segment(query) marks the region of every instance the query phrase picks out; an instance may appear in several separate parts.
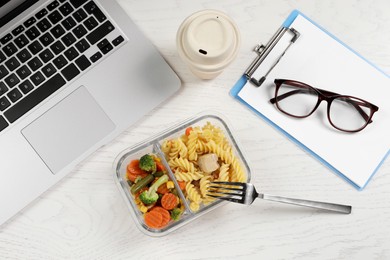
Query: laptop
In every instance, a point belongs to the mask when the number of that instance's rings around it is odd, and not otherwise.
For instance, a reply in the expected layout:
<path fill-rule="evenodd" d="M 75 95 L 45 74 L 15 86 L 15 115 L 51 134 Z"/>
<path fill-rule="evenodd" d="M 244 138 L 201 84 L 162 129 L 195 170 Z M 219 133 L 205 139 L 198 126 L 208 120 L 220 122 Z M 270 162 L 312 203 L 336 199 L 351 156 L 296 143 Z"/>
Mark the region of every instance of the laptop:
<path fill-rule="evenodd" d="M 108 142 L 151 110 L 166 100 L 180 88 L 181 83 L 178 77 L 150 42 L 143 36 L 118 3 L 111 0 L 7 0 L 0 3 L 0 195 L 0 224 L 4 223 L 45 191 L 64 177 L 72 168 L 102 145 Z"/>

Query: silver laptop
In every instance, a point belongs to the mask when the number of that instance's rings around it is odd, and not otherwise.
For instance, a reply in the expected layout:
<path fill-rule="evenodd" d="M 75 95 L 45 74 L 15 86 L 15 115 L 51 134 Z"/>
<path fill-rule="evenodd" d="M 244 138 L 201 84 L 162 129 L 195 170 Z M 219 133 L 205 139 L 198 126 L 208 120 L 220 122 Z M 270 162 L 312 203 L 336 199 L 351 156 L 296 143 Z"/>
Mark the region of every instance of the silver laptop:
<path fill-rule="evenodd" d="M 62 178 L 78 163 L 95 150 L 115 137 L 121 132 L 169 97 L 179 89 L 181 84 L 177 76 L 152 45 L 139 31 L 115 0 L 2 0 L 0 4 L 0 181 L 0 224 L 3 224 L 29 203 Z"/>

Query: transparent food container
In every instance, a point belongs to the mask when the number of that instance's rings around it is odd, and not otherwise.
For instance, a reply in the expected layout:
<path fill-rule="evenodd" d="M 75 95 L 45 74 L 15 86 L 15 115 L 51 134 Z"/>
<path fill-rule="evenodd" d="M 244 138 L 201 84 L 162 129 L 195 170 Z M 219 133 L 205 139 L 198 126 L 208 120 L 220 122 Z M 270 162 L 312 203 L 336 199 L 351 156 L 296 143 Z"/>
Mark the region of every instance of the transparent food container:
<path fill-rule="evenodd" d="M 223 116 L 215 113 L 201 113 L 147 140 L 121 152 L 114 161 L 114 178 L 134 220 L 141 231 L 148 235 L 155 236 L 162 236 L 167 234 L 225 203 L 224 201 L 214 199 L 206 195 L 205 188 L 210 181 L 224 180 L 250 182 L 250 170 L 244 156 L 237 143 L 232 132 Z M 141 212 L 139 200 L 135 200 L 135 196 L 130 190 L 134 183 L 128 180 L 127 173 L 127 167 L 131 161 L 139 159 L 146 154 L 151 154 L 159 159 L 164 166 L 171 182 L 175 186 L 170 190 L 179 198 L 179 204 L 182 214 L 178 220 L 170 219 L 167 225 L 157 228 L 152 228 L 145 223 L 145 207 Z M 206 154 L 213 154 L 218 157 L 218 168 L 210 172 L 203 171 L 198 163 L 199 158 Z M 154 206 L 160 206 L 158 201 Z M 148 207 L 153 209 L 153 205 Z M 187 148 L 186 152 L 183 145 Z"/>

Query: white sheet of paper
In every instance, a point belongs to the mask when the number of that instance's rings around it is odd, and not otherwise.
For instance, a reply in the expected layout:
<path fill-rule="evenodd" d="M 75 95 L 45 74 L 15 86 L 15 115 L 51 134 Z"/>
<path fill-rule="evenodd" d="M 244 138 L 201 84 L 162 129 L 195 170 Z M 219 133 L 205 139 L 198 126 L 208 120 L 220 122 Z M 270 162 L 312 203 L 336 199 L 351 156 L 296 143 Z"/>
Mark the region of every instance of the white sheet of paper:
<path fill-rule="evenodd" d="M 360 188 L 364 188 L 368 181 L 389 152 L 390 144 L 390 78 L 347 47 L 299 14 L 290 26 L 301 34 L 297 41 L 290 47 L 278 64 L 267 77 L 267 79 L 259 88 L 248 82 L 237 95 L 272 122 L 285 131 L 317 156 L 328 164 L 350 181 Z M 309 118 L 299 119 L 290 117 L 282 113 L 269 101 L 274 95 L 275 87 L 273 82 L 275 78 L 290 79 L 300 81 L 315 87 L 341 94 L 355 96 L 371 102 L 379 107 L 379 111 L 374 114 L 372 123 L 363 130 L 357 133 L 345 133 L 333 128 L 327 120 L 327 102 L 322 102 L 318 109 Z M 287 32 L 257 70 L 253 77 L 258 79 L 265 75 L 268 70 L 287 46 L 292 37 L 291 33 Z"/>

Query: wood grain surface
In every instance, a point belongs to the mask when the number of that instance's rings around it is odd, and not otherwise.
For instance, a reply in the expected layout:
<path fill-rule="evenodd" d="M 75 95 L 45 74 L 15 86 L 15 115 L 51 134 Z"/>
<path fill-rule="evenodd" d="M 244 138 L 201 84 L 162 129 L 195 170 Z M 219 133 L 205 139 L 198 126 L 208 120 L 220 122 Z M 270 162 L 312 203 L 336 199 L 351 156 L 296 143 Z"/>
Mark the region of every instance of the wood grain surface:
<path fill-rule="evenodd" d="M 191 1 L 169 0 L 120 0 L 121 4 L 132 19 L 163 55 L 182 80 L 184 86 L 177 94 L 152 111 L 106 146 L 102 147 L 74 169 L 64 180 L 49 190 L 0 228 L 0 259 L 242 259 L 390 259 L 390 162 L 388 158 L 363 191 L 358 191 L 230 96 L 228 92 L 256 55 L 251 51 L 257 43 L 266 43 L 292 10 L 297 9 L 313 19 L 388 74 L 390 74 L 390 1 L 386 0 L 295 0 L 291 1 L 285 0 L 203 0 Z M 121 151 L 158 133 L 170 126 L 204 110 L 218 111 L 226 116 L 247 157 L 252 173 L 252 181 L 258 189 L 269 194 L 349 204 L 353 206 L 352 215 L 343 215 L 259 200 L 250 206 L 227 204 L 193 221 L 174 232 L 161 238 L 152 238 L 140 232 L 130 215 L 114 181 L 113 174 L 113 162 Z M 238 58 L 219 76 L 213 80 L 203 81 L 193 76 L 176 51 L 175 40 L 177 30 L 183 20 L 192 13 L 204 9 L 216 9 L 227 13 L 237 24 L 240 29 L 242 42 Z"/>

